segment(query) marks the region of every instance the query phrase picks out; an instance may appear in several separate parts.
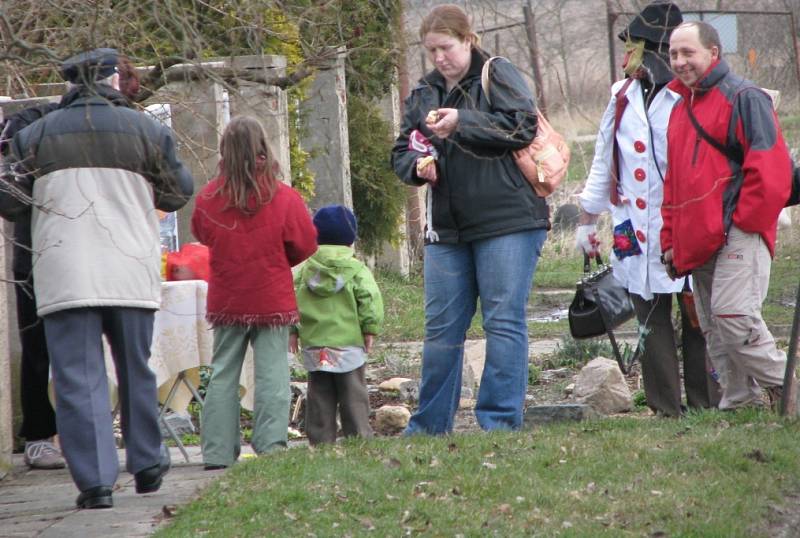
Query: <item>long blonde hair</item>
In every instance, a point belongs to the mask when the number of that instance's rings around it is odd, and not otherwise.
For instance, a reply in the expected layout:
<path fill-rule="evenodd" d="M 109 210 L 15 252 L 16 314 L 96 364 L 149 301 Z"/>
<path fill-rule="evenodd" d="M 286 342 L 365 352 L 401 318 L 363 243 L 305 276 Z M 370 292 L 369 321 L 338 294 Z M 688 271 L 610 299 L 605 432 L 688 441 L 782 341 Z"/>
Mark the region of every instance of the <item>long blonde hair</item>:
<path fill-rule="evenodd" d="M 277 164 L 268 148 L 266 131 L 258 120 L 250 116 L 237 116 L 232 119 L 224 131 L 220 145 L 221 159 L 220 164 L 223 180 L 218 190 L 229 199 L 226 208 L 234 207 L 248 215 L 252 215 L 259 211 L 262 206 L 270 202 L 277 189 Z"/>

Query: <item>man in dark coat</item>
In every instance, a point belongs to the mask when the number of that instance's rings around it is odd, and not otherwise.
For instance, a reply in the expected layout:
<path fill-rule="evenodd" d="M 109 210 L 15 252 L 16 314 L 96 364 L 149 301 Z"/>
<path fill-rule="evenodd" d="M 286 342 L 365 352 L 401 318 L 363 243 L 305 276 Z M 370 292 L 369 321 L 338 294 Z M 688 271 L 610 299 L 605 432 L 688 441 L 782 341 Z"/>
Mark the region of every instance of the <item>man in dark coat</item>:
<path fill-rule="evenodd" d="M 19 435 L 25 439 L 24 460 L 31 469 L 59 469 L 65 466 L 64 459 L 52 440 L 57 432 L 55 414 L 48 395 L 49 375 L 49 359 L 42 320 L 37 316 L 32 273 L 30 224 L 31 218 L 30 205 L 24 213 L 8 219 L 14 222 L 14 242 L 12 266 L 16 299 L 17 320 L 21 347 L 21 375 L 20 392 L 22 419 Z M 10 150 L 9 141 L 16 133 L 48 113 L 58 108 L 58 103 L 47 103 L 24 109 L 4 119 L 0 136 L 0 153 L 5 160 L 9 155 Z"/>
<path fill-rule="evenodd" d="M 11 144 L 22 189 L 32 197 L 32 244 L 34 283 L 39 317 L 43 318 L 56 392 L 56 418 L 63 451 L 74 480 L 81 492 L 76 502 L 79 508 L 112 507 L 112 489 L 119 473 L 101 340 L 105 334 L 112 350 L 119 386 L 122 434 L 125 441 L 128 471 L 135 476 L 137 494 L 157 491 L 169 466 L 169 455 L 160 440 L 155 375 L 148 366 L 155 311 L 160 305 L 160 257 L 157 209 L 173 211 L 183 206 L 194 191 L 191 175 L 177 159 L 171 131 L 143 113 L 133 110 L 119 90 L 118 55 L 114 49 L 96 49 L 71 57 L 62 64 L 62 75 L 73 87 L 61 100 L 60 108 L 19 132 Z"/>

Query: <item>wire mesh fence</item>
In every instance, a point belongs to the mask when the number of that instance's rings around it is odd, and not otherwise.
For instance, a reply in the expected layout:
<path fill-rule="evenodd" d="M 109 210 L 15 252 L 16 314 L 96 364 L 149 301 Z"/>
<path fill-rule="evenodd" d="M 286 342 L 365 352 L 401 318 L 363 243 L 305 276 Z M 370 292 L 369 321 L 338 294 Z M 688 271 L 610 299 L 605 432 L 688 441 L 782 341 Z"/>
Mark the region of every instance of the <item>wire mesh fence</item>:
<path fill-rule="evenodd" d="M 592 131 L 609 97 L 610 82 L 623 77 L 621 66 L 623 46 L 617 35 L 650 0 L 449 0 L 462 6 L 472 19 L 473 27 L 481 38 L 481 45 L 489 54 L 506 56 L 521 70 L 540 97 L 544 96 L 551 114 L 555 115 L 556 126 L 570 134 L 585 134 Z M 686 20 L 704 19 L 716 27 L 722 40 L 724 56 L 735 72 L 762 86 L 781 91 L 781 111 L 792 113 L 800 110 L 800 76 L 798 69 L 795 16 L 800 16 L 800 2 L 779 0 L 727 0 L 723 3 L 700 0 L 676 0 Z M 408 0 L 405 4 L 405 25 L 408 45 L 407 64 L 410 87 L 432 67 L 420 42 L 418 31 L 421 20 L 434 6 L 444 2 L 437 0 Z M 530 9 L 536 44 L 533 48 L 527 30 L 524 10 L 527 5 Z M 534 84 L 534 60 L 541 71 L 540 84 Z M 724 5 L 728 10 L 709 10 L 716 5 Z"/>
<path fill-rule="evenodd" d="M 798 62 L 794 17 L 791 12 L 745 11 L 683 11 L 684 21 L 701 20 L 713 26 L 719 33 L 723 56 L 734 72 L 766 88 L 779 91 L 782 107 L 796 111 L 800 98 L 800 69 Z M 632 13 L 614 13 L 614 36 L 623 30 L 636 14 Z M 621 65 L 623 47 L 612 40 L 609 44 L 610 54 L 616 58 L 616 65 Z M 621 70 L 614 75 L 621 77 Z"/>

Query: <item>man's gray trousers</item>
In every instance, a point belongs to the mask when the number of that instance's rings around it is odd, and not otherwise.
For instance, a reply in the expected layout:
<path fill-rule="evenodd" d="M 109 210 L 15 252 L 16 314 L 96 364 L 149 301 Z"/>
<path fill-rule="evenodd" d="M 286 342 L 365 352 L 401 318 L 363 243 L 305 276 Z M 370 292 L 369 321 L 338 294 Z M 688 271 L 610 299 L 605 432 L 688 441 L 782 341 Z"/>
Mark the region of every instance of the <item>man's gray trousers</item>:
<path fill-rule="evenodd" d="M 44 316 L 44 323 L 56 395 L 56 420 L 63 453 L 74 481 L 81 491 L 98 486 L 113 486 L 118 476 L 119 466 L 112 422 L 112 411 L 101 336 L 106 336 L 111 348 L 117 375 L 121 429 L 126 449 L 126 469 L 132 474 L 158 463 L 161 437 L 158 425 L 158 412 L 156 378 L 148 363 L 153 332 L 154 310 L 120 307 L 90 307 L 63 310 Z"/>

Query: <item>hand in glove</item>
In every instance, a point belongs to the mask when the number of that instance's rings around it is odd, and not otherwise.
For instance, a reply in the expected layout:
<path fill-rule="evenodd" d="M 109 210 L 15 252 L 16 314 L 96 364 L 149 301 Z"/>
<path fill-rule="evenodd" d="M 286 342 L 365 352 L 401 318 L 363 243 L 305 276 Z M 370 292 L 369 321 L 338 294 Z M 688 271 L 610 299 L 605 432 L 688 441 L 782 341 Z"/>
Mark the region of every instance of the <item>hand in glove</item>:
<path fill-rule="evenodd" d="M 598 254 L 600 241 L 596 237 L 596 224 L 585 224 L 583 225 L 579 225 L 576 229 L 576 236 L 575 241 L 576 249 L 585 253 L 590 257 L 594 257 Z"/>

